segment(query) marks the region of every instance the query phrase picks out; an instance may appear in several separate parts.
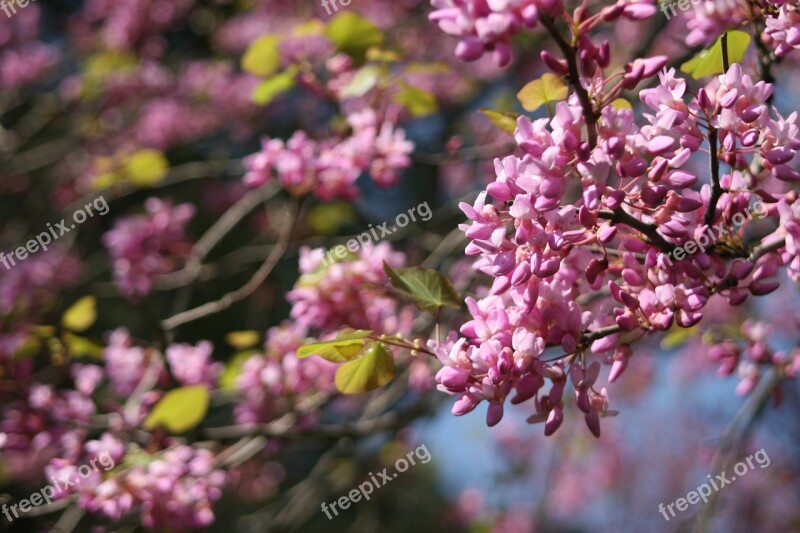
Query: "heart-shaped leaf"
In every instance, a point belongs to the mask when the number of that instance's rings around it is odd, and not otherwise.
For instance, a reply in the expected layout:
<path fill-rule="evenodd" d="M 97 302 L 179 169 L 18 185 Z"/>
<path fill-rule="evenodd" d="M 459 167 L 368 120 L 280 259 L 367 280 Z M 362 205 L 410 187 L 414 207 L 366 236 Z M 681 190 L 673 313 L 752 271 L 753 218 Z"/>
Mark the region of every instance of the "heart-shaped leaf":
<path fill-rule="evenodd" d="M 450 281 L 442 274 L 435 270 L 419 267 L 404 268 L 395 270 L 384 261 L 384 269 L 392 284 L 398 291 L 411 299 L 420 310 L 436 313 L 443 306 L 458 308 L 460 307 L 458 295 Z"/>
<path fill-rule="evenodd" d="M 381 342 L 370 343 L 362 357 L 344 364 L 338 368 L 335 377 L 335 383 L 338 390 L 346 394 L 354 394 L 366 392 L 376 389 L 386 384 L 393 378 L 395 370 L 395 363 L 391 352 Z"/>

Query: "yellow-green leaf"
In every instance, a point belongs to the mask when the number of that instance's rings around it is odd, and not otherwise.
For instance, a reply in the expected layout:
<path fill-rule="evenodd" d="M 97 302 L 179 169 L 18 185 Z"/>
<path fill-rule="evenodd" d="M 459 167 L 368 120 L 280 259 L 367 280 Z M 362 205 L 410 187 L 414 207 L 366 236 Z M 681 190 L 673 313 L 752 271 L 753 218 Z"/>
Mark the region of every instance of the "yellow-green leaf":
<path fill-rule="evenodd" d="M 633 109 L 631 103 L 625 99 L 621 98 L 618 98 L 611 102 L 611 106 L 615 109 L 619 110 L 622 109 Z"/>
<path fill-rule="evenodd" d="M 433 313 L 443 306 L 458 308 L 460 307 L 458 295 L 449 279 L 436 270 L 420 267 L 394 269 L 384 261 L 384 270 L 393 286 L 401 293 L 410 298 L 419 309 Z"/>
<path fill-rule="evenodd" d="M 356 330 L 354 331 L 349 331 L 339 335 L 336 340 L 308 344 L 299 348 L 297 352 L 297 358 L 304 358 L 312 355 L 316 355 L 332 362 L 344 362 L 352 360 L 362 352 L 366 343 L 365 338 L 373 332 L 366 330 Z"/>
<path fill-rule="evenodd" d="M 398 53 L 391 50 L 386 50 L 373 46 L 368 49 L 366 53 L 366 60 L 388 63 L 396 62 L 403 58 Z"/>
<path fill-rule="evenodd" d="M 568 88 L 562 79 L 551 73 L 545 73 L 541 78 L 528 83 L 517 93 L 517 97 L 525 110 L 530 112 L 534 111 L 544 104 L 565 99 L 568 94 Z"/>
<path fill-rule="evenodd" d="M 370 64 L 359 69 L 347 85 L 342 89 L 341 98 L 352 98 L 362 96 L 371 90 L 379 82 L 381 70 L 376 66 Z"/>
<path fill-rule="evenodd" d="M 356 394 L 370 391 L 380 387 L 391 381 L 394 375 L 395 365 L 392 353 L 381 343 L 376 342 L 369 345 L 362 357 L 344 364 L 338 368 L 335 377 L 335 384 L 338 390 L 346 394 Z"/>
<path fill-rule="evenodd" d="M 260 342 L 261 336 L 257 331 L 235 331 L 227 334 L 225 338 L 228 345 L 241 350 L 254 347 Z"/>
<path fill-rule="evenodd" d="M 710 48 L 702 51 L 697 56 L 681 65 L 680 69 L 691 76 L 696 79 L 707 76 L 723 74 L 723 66 L 722 36 L 720 36 Z M 730 64 L 737 63 L 741 63 L 748 47 L 751 39 L 748 33 L 738 30 L 726 31 L 727 39 L 728 60 Z"/>
<path fill-rule="evenodd" d="M 74 357 L 82 358 L 83 357 L 95 359 L 102 359 L 104 350 L 103 346 L 87 338 L 75 335 L 71 333 L 66 333 L 64 336 L 64 342 L 70 354 Z"/>
<path fill-rule="evenodd" d="M 363 60 L 368 49 L 374 46 L 380 46 L 384 40 L 384 33 L 367 19 L 350 11 L 346 11 L 335 16 L 331 21 L 325 31 L 326 36 L 336 44 L 337 48 L 359 61 Z"/>
<path fill-rule="evenodd" d="M 419 117 L 429 115 L 438 111 L 438 104 L 436 96 L 432 93 L 426 90 L 412 86 L 402 80 L 400 83 L 400 89 L 395 98 L 396 101 L 408 109 L 412 116 Z"/>
<path fill-rule="evenodd" d="M 672 328 L 662 339 L 660 345 L 663 350 L 670 350 L 679 347 L 687 342 L 698 334 L 699 329 L 695 326 L 690 328 Z"/>
<path fill-rule="evenodd" d="M 143 426 L 147 430 L 151 430 L 157 427 L 163 427 L 175 434 L 183 433 L 197 426 L 205 417 L 209 403 L 209 391 L 204 385 L 197 385 L 178 388 L 168 391 L 154 407 L 145 421 Z"/>
<path fill-rule="evenodd" d="M 519 116 L 512 113 L 495 111 L 485 108 L 479 108 L 479 111 L 483 114 L 497 127 L 503 131 L 513 136 L 516 129 L 516 123 Z"/>
<path fill-rule="evenodd" d="M 297 69 L 293 67 L 264 80 L 257 86 L 253 93 L 253 101 L 260 105 L 266 105 L 273 101 L 278 96 L 294 87 L 297 73 Z"/>
<path fill-rule="evenodd" d="M 128 179 L 135 185 L 142 187 L 152 186 L 160 182 L 166 175 L 169 169 L 169 162 L 162 152 L 154 149 L 144 149 L 134 153 L 125 161 L 125 169 Z"/>
<path fill-rule="evenodd" d="M 355 221 L 356 214 L 351 204 L 343 202 L 334 202 L 327 204 L 321 204 L 313 207 L 309 210 L 308 219 L 309 223 L 315 234 L 328 235 L 335 235 L 341 227 L 348 223 Z"/>
<path fill-rule="evenodd" d="M 281 41 L 281 37 L 277 35 L 267 35 L 259 38 L 250 44 L 241 61 L 242 69 L 251 74 L 261 77 L 272 75 L 279 67 L 281 58 L 279 51 L 279 45 Z"/>
<path fill-rule="evenodd" d="M 225 364 L 225 369 L 219 379 L 219 386 L 224 389 L 229 390 L 234 390 L 236 387 L 236 380 L 241 373 L 245 362 L 258 352 L 254 350 L 250 350 L 238 353 L 229 361 Z"/>
<path fill-rule="evenodd" d="M 77 332 L 81 332 L 86 330 L 93 325 L 97 317 L 96 304 L 96 300 L 94 296 L 85 296 L 73 304 L 64 314 L 62 318 L 62 324 L 68 329 Z"/>

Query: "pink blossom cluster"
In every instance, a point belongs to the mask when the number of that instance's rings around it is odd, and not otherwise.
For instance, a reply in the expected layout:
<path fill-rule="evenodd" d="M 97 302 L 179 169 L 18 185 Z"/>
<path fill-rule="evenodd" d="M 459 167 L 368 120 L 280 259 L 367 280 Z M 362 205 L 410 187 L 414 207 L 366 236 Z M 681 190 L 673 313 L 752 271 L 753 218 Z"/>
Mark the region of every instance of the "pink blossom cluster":
<path fill-rule="evenodd" d="M 402 252 L 394 251 L 389 243 L 382 242 L 375 245 L 365 247 L 359 253 L 329 265 L 325 265 L 325 250 L 321 248 L 311 249 L 305 247 L 300 250 L 300 277 L 294 288 L 287 295 L 287 299 L 292 305 L 290 316 L 297 324 L 310 330 L 331 333 L 345 327 L 356 329 L 370 329 L 380 334 L 409 333 L 413 312 L 410 307 L 401 305 L 396 298 L 390 295 L 385 289 L 388 279 L 383 269 L 384 261 L 394 268 L 405 267 L 406 258 Z"/>
<path fill-rule="evenodd" d="M 444 32 L 461 38 L 454 52 L 458 58 L 465 61 L 475 61 L 487 52 L 491 52 L 495 63 L 500 66 L 508 66 L 512 57 L 511 39 L 525 28 L 535 28 L 541 16 L 552 18 L 560 16 L 563 12 L 563 4 L 561 0 L 430 0 L 434 10 L 429 16 Z M 601 16 L 608 21 L 621 16 L 634 20 L 647 19 L 657 12 L 653 0 L 619 0 L 602 10 Z"/>
<path fill-rule="evenodd" d="M 87 441 L 84 448 L 86 459 L 54 459 L 46 470 L 48 476 L 57 479 L 77 480 L 78 465 L 87 464 L 88 459 L 106 453 L 116 466 L 112 471 L 98 469 L 68 489 L 60 491 L 60 498 L 72 493 L 78 494 L 78 504 L 82 509 L 118 521 L 133 513 L 138 513 L 142 524 L 149 529 L 166 529 L 172 531 L 186 531 L 209 526 L 214 522 L 213 503 L 220 499 L 226 480 L 225 472 L 214 466 L 214 456 L 211 451 L 178 444 L 151 456 L 135 448 L 125 449 L 125 443 L 107 432 L 98 441 Z"/>
<path fill-rule="evenodd" d="M 83 46 L 101 49 L 106 48 L 125 51 L 137 50 L 147 57 L 160 57 L 163 53 L 166 44 L 162 33 L 172 28 L 181 21 L 194 4 L 196 0 L 175 0 L 168 2 L 162 2 L 155 0 L 90 0 L 84 4 L 81 12 L 71 20 L 74 32 L 83 34 Z"/>
<path fill-rule="evenodd" d="M 38 39 L 41 23 L 41 8 L 33 3 L 28 9 L 19 9 L 13 17 L 5 16 L 0 17 L 0 88 L 7 91 L 20 88 L 38 81 L 54 66 L 58 59 L 59 55 L 56 48 L 43 42 Z"/>
<path fill-rule="evenodd" d="M 256 187 L 266 184 L 274 171 L 282 186 L 297 196 L 313 193 L 319 199 L 327 201 L 337 199 L 352 200 L 360 196 L 355 180 L 366 171 L 379 186 L 388 187 L 396 184 L 400 177 L 399 172 L 410 165 L 409 155 L 413 149 L 413 144 L 405 138 L 405 133 L 388 121 L 380 123 L 377 114 L 370 108 L 347 116 L 347 121 L 352 129 L 350 136 L 340 140 L 329 139 L 318 143 L 302 131 L 296 131 L 288 141 L 268 138 L 263 139 L 261 151 L 245 158 L 246 174 L 243 181 L 249 186 Z"/>
<path fill-rule="evenodd" d="M 460 206 L 472 223 L 461 226 L 470 241 L 465 254 L 478 257 L 474 267 L 492 279 L 489 295 L 479 300 L 466 299 L 472 318 L 446 344 L 432 347 L 444 366 L 436 376 L 441 390 L 458 396 L 452 413 L 465 415 L 483 401 L 488 402 L 487 425 L 499 423 L 508 394 L 513 404 L 533 399 L 535 411 L 529 422 L 545 422 L 545 434 L 551 434 L 563 423 L 564 393 L 569 380 L 590 431 L 599 437 L 599 417 L 609 415 L 607 389 L 595 387 L 601 369 L 598 360 L 613 364 L 609 381 L 619 378 L 632 354 L 631 343 L 646 333 L 696 325 L 708 300 L 717 294 L 733 305 L 778 289 L 778 268 L 796 260 L 793 236 L 784 248 L 760 252 L 743 241 L 754 202 L 766 202 L 765 213 L 775 220 L 778 200 L 784 225 L 775 234 L 795 233 L 794 214 L 787 206 L 798 198 L 786 185 L 798 181 L 797 151 L 799 144 L 796 113 L 784 118 L 768 103 L 773 88 L 765 82 L 756 82 L 736 63 L 693 95 L 673 70 L 661 71 L 658 85 L 639 94 L 647 109 L 639 126 L 633 110 L 605 105 L 594 112 L 595 102 L 610 102 L 622 87 L 631 88 L 666 65 L 666 58 L 637 59 L 607 78 L 604 72 L 611 59 L 583 33 L 576 42 L 574 59 L 583 79 L 566 101 L 557 102 L 553 117 L 533 120 L 520 116 L 514 136 L 522 154 L 495 160 L 496 178 L 472 205 Z M 666 254 L 713 228 L 718 240 L 710 247 L 674 263 Z M 712 181 L 701 185 L 690 159 L 708 142 L 713 142 Z M 566 75 L 567 63 L 543 53 L 546 64 L 558 74 Z M 729 165 L 729 172 L 720 171 L 719 162 Z M 607 293 L 588 298 L 604 288 Z"/>
<path fill-rule="evenodd" d="M 241 396 L 235 407 L 235 417 L 237 422 L 245 424 L 265 423 L 276 419 L 292 411 L 297 402 L 304 398 L 320 392 L 325 393 L 333 390 L 333 379 L 336 365 L 318 357 L 314 357 L 301 361 L 296 356 L 296 350 L 306 343 L 307 329 L 296 322 L 288 321 L 280 327 L 271 328 L 268 332 L 265 348 L 265 353 L 252 356 L 244 362 L 241 372 L 236 381 L 236 387 Z M 306 425 L 317 419 L 315 414 L 301 416 L 297 424 Z"/>
<path fill-rule="evenodd" d="M 775 1 L 771 0 L 765 3 L 779 7 L 777 14 L 766 18 L 766 27 L 764 31 L 764 37 L 775 50 L 776 55 L 780 57 L 788 54 L 795 49 L 800 48 L 800 2 L 791 0 Z"/>
<path fill-rule="evenodd" d="M 117 219 L 113 228 L 103 236 L 103 241 L 111 256 L 115 280 L 122 294 L 132 300 L 138 300 L 151 292 L 158 276 L 174 271 L 179 267 L 182 259 L 191 249 L 186 237 L 186 226 L 195 213 L 195 207 L 190 204 L 180 204 L 173 207 L 170 203 L 157 198 L 150 198 L 144 203 L 145 213 Z"/>

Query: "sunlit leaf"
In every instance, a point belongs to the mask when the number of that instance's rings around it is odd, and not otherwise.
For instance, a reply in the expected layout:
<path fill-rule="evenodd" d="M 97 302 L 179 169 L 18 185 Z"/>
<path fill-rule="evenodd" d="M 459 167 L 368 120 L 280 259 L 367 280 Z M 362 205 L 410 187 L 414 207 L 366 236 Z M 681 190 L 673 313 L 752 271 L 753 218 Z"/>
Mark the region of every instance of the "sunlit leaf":
<path fill-rule="evenodd" d="M 356 394 L 371 391 L 384 385 L 393 379 L 395 368 L 395 363 L 391 352 L 381 343 L 376 342 L 370 344 L 365 351 L 363 356 L 344 364 L 338 368 L 335 377 L 335 384 L 338 390 L 346 394 Z"/>
<path fill-rule="evenodd" d="M 568 94 L 568 88 L 562 79 L 551 73 L 545 73 L 541 78 L 528 83 L 517 93 L 517 97 L 525 110 L 531 112 L 548 103 L 565 99 Z"/>
<path fill-rule="evenodd" d="M 97 317 L 96 304 L 96 300 L 94 296 L 85 296 L 73 304 L 64 314 L 62 318 L 62 324 L 68 329 L 77 332 L 81 332 L 86 330 L 93 325 Z"/>
<path fill-rule="evenodd" d="M 335 235 L 341 227 L 348 223 L 355 221 L 356 214 L 351 204 L 343 202 L 333 202 L 314 206 L 309 211 L 308 217 L 309 223 L 315 234 L 328 235 Z"/>
<path fill-rule="evenodd" d="M 484 108 L 480 108 L 479 111 L 483 114 L 497 127 L 503 131 L 513 136 L 516 129 L 516 123 L 519 115 L 511 113 L 496 111 Z"/>
<path fill-rule="evenodd" d="M 145 421 L 143 426 L 147 430 L 151 430 L 157 427 L 162 427 L 175 434 L 183 433 L 197 426 L 205 417 L 209 403 L 209 391 L 204 385 L 197 385 L 174 389 L 166 393 L 154 407 Z"/>
<path fill-rule="evenodd" d="M 259 353 L 254 350 L 250 350 L 238 353 L 230 360 L 225 364 L 225 368 L 219 379 L 219 386 L 224 389 L 229 390 L 234 390 L 236 386 L 236 380 L 241 373 L 245 362 L 251 358 L 254 354 Z"/>
<path fill-rule="evenodd" d="M 261 334 L 256 331 L 235 331 L 227 334 L 225 338 L 227 344 L 239 350 L 250 348 L 258 345 L 261 339 Z"/>
<path fill-rule="evenodd" d="M 308 344 L 298 349 L 297 354 L 297 358 L 304 358 L 312 355 L 316 355 L 332 362 L 344 362 L 352 360 L 362 352 L 366 343 L 366 337 L 372 333 L 370 330 L 357 330 L 346 332 L 340 335 L 334 340 Z"/>
<path fill-rule="evenodd" d="M 359 69 L 347 85 L 342 89 L 341 98 L 352 98 L 362 96 L 376 86 L 380 78 L 381 70 L 378 66 L 368 65 Z"/>
<path fill-rule="evenodd" d="M 720 36 L 710 48 L 702 51 L 697 56 L 681 65 L 680 69 L 694 78 L 697 79 L 707 76 L 723 74 L 723 66 L 722 36 Z M 729 64 L 741 63 L 748 47 L 751 39 L 748 33 L 738 30 L 732 30 L 727 32 L 727 44 Z"/>
<path fill-rule="evenodd" d="M 82 358 L 83 357 L 101 360 L 103 356 L 104 349 L 103 346 L 87 338 L 75 335 L 71 333 L 64 334 L 64 342 L 70 354 L 74 357 Z"/>
<path fill-rule="evenodd" d="M 297 71 L 296 68 L 290 68 L 282 72 L 264 80 L 257 86 L 253 93 L 253 101 L 257 104 L 262 105 L 266 105 L 273 101 L 279 95 L 293 88 L 295 84 Z"/>
<path fill-rule="evenodd" d="M 338 13 L 331 21 L 325 31 L 326 36 L 336 44 L 338 49 L 346 53 L 359 61 L 363 60 L 368 49 L 374 46 L 380 46 L 384 40 L 384 33 L 367 19 L 350 11 Z"/>
<path fill-rule="evenodd" d="M 438 112 L 438 103 L 435 94 L 427 90 L 412 86 L 405 82 L 400 81 L 400 90 L 396 95 L 395 100 L 408 109 L 412 116 L 420 117 L 432 114 Z"/>
<path fill-rule="evenodd" d="M 281 37 L 277 35 L 267 35 L 259 38 L 250 44 L 241 61 L 242 69 L 251 74 L 261 77 L 272 75 L 279 67 L 281 58 L 279 48 Z"/>
<path fill-rule="evenodd" d="M 697 335 L 699 330 L 696 326 L 691 328 L 672 328 L 662 339 L 660 345 L 663 350 L 669 350 L 677 348 L 684 344 Z"/>
<path fill-rule="evenodd" d="M 633 108 L 630 102 L 622 98 L 618 98 L 611 102 L 611 106 L 615 109 L 619 110 L 622 109 L 633 109 Z"/>
<path fill-rule="evenodd" d="M 158 183 L 167 175 L 169 168 L 169 162 L 162 152 L 154 149 L 143 149 L 132 154 L 125 162 L 125 168 L 126 174 L 130 182 L 137 186 L 144 187 L 152 186 Z"/>
<path fill-rule="evenodd" d="M 449 279 L 436 270 L 419 267 L 402 268 L 395 270 L 384 261 L 384 269 L 392 284 L 398 291 L 411 299 L 419 309 L 433 313 L 443 306 L 459 308 L 460 306 L 458 295 Z"/>

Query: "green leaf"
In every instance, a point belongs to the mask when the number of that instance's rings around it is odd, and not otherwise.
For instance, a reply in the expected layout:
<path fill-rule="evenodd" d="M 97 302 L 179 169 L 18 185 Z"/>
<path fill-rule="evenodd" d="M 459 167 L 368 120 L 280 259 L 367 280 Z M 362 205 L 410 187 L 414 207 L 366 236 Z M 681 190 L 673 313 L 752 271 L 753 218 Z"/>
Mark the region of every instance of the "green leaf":
<path fill-rule="evenodd" d="M 347 85 L 342 89 L 341 98 L 352 98 L 362 96 L 371 90 L 379 82 L 381 70 L 377 66 L 371 65 L 363 67 L 358 71 Z"/>
<path fill-rule="evenodd" d="M 315 234 L 328 235 L 335 235 L 339 230 L 343 226 L 356 220 L 356 213 L 351 204 L 343 202 L 334 202 L 317 205 L 309 209 L 308 216 L 308 222 Z"/>
<path fill-rule="evenodd" d="M 279 51 L 279 45 L 282 37 L 275 35 L 267 35 L 261 37 L 250 44 L 241 61 L 241 65 L 243 70 L 251 74 L 261 77 L 272 75 L 279 67 L 281 57 Z"/>
<path fill-rule="evenodd" d="M 175 434 L 183 433 L 197 426 L 205 417 L 209 403 L 209 391 L 204 385 L 197 385 L 178 388 L 172 390 L 165 394 L 152 410 L 144 423 L 144 428 L 148 431 L 160 426 Z"/>
<path fill-rule="evenodd" d="M 384 40 L 384 33 L 367 19 L 348 10 L 337 15 L 330 22 L 325 31 L 326 36 L 334 42 L 339 50 L 346 53 L 358 61 L 362 61 L 368 49 L 374 46 L 380 46 Z"/>
<path fill-rule="evenodd" d="M 534 111 L 544 104 L 565 99 L 568 94 L 568 90 L 567 86 L 562 79 L 551 73 L 545 73 L 540 79 L 529 82 L 517 93 L 517 97 L 525 110 L 530 112 Z"/>
<path fill-rule="evenodd" d="M 479 111 L 485 115 L 494 125 L 503 131 L 513 136 L 516 129 L 516 122 L 519 115 L 511 113 L 495 111 L 485 108 L 479 108 Z"/>
<path fill-rule="evenodd" d="M 103 346 L 89 339 L 69 333 L 64 334 L 64 342 L 70 354 L 74 357 L 82 358 L 83 357 L 94 359 L 103 360 Z"/>
<path fill-rule="evenodd" d="M 356 330 L 340 334 L 335 340 L 327 341 L 305 345 L 298 349 L 297 353 L 297 357 L 301 359 L 312 355 L 316 355 L 332 362 L 343 362 L 350 361 L 361 353 L 366 343 L 365 338 L 373 332 L 369 330 Z"/>
<path fill-rule="evenodd" d="M 436 270 L 419 267 L 411 267 L 394 270 L 384 261 L 384 269 L 392 284 L 398 291 L 411 299 L 419 309 L 435 313 L 443 306 L 448 306 L 456 308 L 460 307 L 458 295 L 450 281 L 442 274 Z"/>
<path fill-rule="evenodd" d="M 225 368 L 219 379 L 219 386 L 224 389 L 229 390 L 235 390 L 236 386 L 236 380 L 241 373 L 245 362 L 258 352 L 254 350 L 250 350 L 237 353 L 231 360 L 226 363 Z"/>
<path fill-rule="evenodd" d="M 438 112 L 438 104 L 436 96 L 432 93 L 426 90 L 412 86 L 402 80 L 400 83 L 400 91 L 395 97 L 395 101 L 406 107 L 413 117 L 420 117 L 432 114 Z"/>
<path fill-rule="evenodd" d="M 609 104 L 614 108 L 618 110 L 623 109 L 633 109 L 633 108 L 630 102 L 623 98 L 617 98 Z"/>
<path fill-rule="evenodd" d="M 346 394 L 354 394 L 366 392 L 376 389 L 386 384 L 393 378 L 395 370 L 395 363 L 391 352 L 382 343 L 376 342 L 370 344 L 365 351 L 364 356 L 344 364 L 338 368 L 335 377 L 335 384 L 338 390 Z"/>
<path fill-rule="evenodd" d="M 147 187 L 152 186 L 160 182 L 166 175 L 169 169 L 169 162 L 161 151 L 153 149 L 143 149 L 132 154 L 125 162 L 125 170 L 129 181 L 135 185 L 142 187 Z"/>
<path fill-rule="evenodd" d="M 262 81 L 254 90 L 252 98 L 255 103 L 261 105 L 266 105 L 273 101 L 278 96 L 294 87 L 296 78 L 297 71 L 296 67 L 290 67 L 284 71 Z"/>
<path fill-rule="evenodd" d="M 96 300 L 94 296 L 85 296 L 73 304 L 64 314 L 62 318 L 62 324 L 68 329 L 77 332 L 83 332 L 93 325 L 97 317 L 96 304 Z"/>
<path fill-rule="evenodd" d="M 261 335 L 256 331 L 235 331 L 227 334 L 225 338 L 227 344 L 237 349 L 241 350 L 254 347 L 261 341 Z"/>
<path fill-rule="evenodd" d="M 660 345 L 663 350 L 669 350 L 674 349 L 688 342 L 691 338 L 696 336 L 699 332 L 698 328 L 695 326 L 690 328 L 674 328 L 667 333 L 662 339 Z"/>
<path fill-rule="evenodd" d="M 691 76 L 696 79 L 707 76 L 722 74 L 723 70 L 722 36 L 720 36 L 710 48 L 702 51 L 697 56 L 681 65 L 680 69 Z M 748 47 L 751 39 L 748 33 L 738 30 L 726 31 L 727 39 L 728 58 L 730 64 L 737 63 L 741 63 Z"/>

